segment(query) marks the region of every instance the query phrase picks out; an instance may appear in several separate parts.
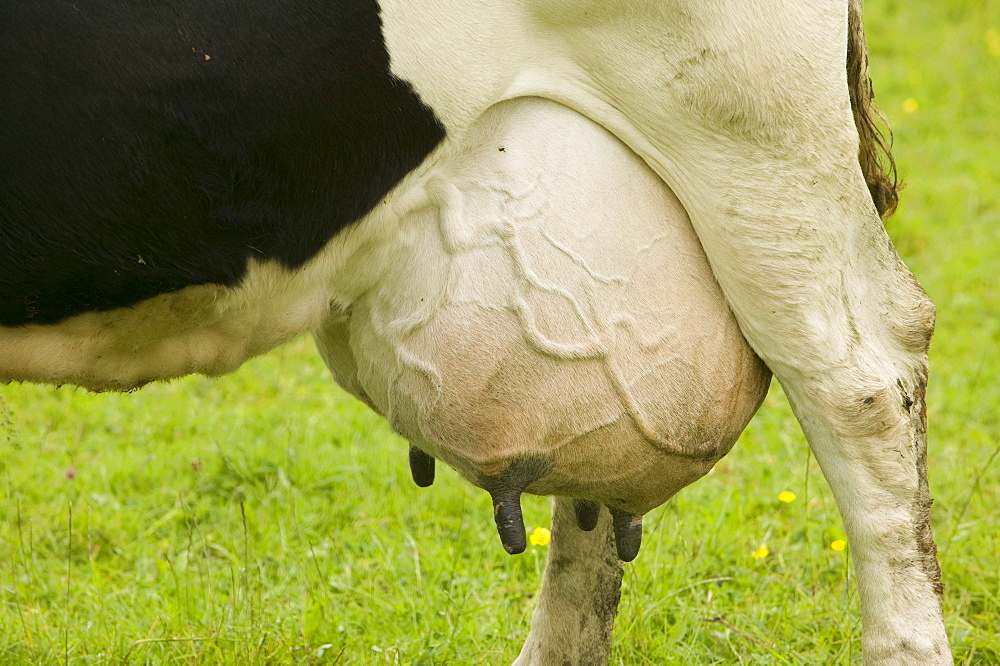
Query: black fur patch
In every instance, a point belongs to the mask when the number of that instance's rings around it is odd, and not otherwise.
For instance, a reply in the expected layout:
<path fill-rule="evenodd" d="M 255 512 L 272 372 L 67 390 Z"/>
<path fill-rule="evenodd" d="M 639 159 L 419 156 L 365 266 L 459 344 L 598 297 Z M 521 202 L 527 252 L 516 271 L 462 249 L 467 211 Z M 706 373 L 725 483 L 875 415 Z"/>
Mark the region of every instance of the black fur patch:
<path fill-rule="evenodd" d="M 0 324 L 52 323 L 85 311 L 113 309 L 194 284 L 238 284 L 250 258 L 275 259 L 291 269 L 306 262 L 337 232 L 366 213 L 441 141 L 445 130 L 408 84 L 391 76 L 376 0 L 92 0 L 87 2 L 0 0 Z"/>

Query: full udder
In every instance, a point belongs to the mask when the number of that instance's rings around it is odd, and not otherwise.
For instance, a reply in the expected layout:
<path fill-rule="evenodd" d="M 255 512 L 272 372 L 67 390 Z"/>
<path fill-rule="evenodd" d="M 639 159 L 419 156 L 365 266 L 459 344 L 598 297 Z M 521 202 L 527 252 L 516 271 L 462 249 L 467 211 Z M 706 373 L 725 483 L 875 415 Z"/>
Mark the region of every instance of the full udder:
<path fill-rule="evenodd" d="M 535 99 L 510 101 L 488 112 L 458 148 L 441 160 L 424 183 L 426 204 L 409 213 L 385 254 L 394 260 L 379 282 L 316 333 L 319 348 L 338 381 L 388 419 L 394 429 L 423 452 L 444 461 L 494 496 L 498 525 L 508 550 L 518 551 L 519 507 L 510 515 L 520 491 L 579 498 L 583 523 L 598 502 L 610 508 L 627 536 L 627 526 L 705 473 L 728 452 L 764 397 L 771 375 L 745 341 L 725 301 L 681 203 L 635 154 L 601 127 L 555 103 Z"/>

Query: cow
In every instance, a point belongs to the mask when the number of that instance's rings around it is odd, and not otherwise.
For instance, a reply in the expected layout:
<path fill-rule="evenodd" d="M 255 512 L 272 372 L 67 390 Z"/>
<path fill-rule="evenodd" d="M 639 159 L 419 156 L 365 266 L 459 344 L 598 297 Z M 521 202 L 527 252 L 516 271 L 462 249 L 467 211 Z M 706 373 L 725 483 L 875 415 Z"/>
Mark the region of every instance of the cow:
<path fill-rule="evenodd" d="M 382 412 L 392 403 L 367 349 L 353 338 L 380 314 L 361 301 L 384 265 L 399 258 L 407 219 L 454 214 L 454 181 L 498 162 L 489 140 L 510 137 L 517 150 L 546 135 L 519 130 L 539 117 L 546 132 L 584 138 L 599 147 L 598 166 L 633 155 L 645 165 L 622 166 L 657 203 L 636 208 L 664 214 L 666 226 L 690 225 L 727 313 L 712 309 L 721 327 L 732 317 L 742 338 L 722 346 L 752 380 L 736 389 L 740 404 L 694 468 L 656 489 L 634 454 L 619 468 L 628 481 L 624 498 L 570 463 L 599 455 L 583 444 L 562 461 L 549 440 L 484 451 L 465 439 L 443 447 L 417 412 L 386 414 L 420 446 L 410 452 L 415 480 L 426 486 L 432 478 L 431 450 L 492 493 L 504 548 L 519 551 L 518 492 L 555 492 L 554 542 L 530 632 L 518 664 L 605 660 L 621 577 L 620 559 L 635 557 L 641 513 L 708 468 L 755 407 L 755 386 L 771 371 L 782 385 L 837 501 L 852 548 L 861 606 L 866 664 L 952 663 L 942 619 L 940 571 L 930 525 L 926 462 L 926 358 L 935 308 L 893 248 L 880 222 L 897 200 L 891 159 L 876 126 L 861 18 L 861 1 L 587 0 L 246 0 L 83 3 L 3 0 L 0 49 L 0 381 L 30 381 L 123 391 L 189 373 L 222 374 L 300 334 L 312 332 L 337 379 Z M 405 273 L 395 270 L 398 316 L 409 295 Z M 621 219 L 628 202 L 609 196 L 610 216 Z M 408 268 L 426 286 L 421 264 L 407 254 Z M 532 160 L 521 166 L 540 179 L 557 167 L 534 168 Z M 533 367 L 520 366 L 519 385 L 530 385 Z M 551 202 L 565 206 L 570 199 L 557 188 Z M 634 440 L 658 440 L 655 428 Z M 417 387 L 399 397 L 427 395 Z"/>

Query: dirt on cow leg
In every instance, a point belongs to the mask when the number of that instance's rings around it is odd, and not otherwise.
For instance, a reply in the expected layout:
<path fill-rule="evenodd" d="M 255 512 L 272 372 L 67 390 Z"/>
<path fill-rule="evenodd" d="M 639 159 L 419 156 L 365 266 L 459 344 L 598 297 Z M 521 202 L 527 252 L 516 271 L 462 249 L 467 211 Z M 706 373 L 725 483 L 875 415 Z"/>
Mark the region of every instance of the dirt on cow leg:
<path fill-rule="evenodd" d="M 926 389 L 927 379 L 926 372 L 922 372 L 912 396 L 907 395 L 905 389 L 901 389 L 904 397 L 904 405 L 909 411 L 914 430 L 917 434 L 917 446 L 916 469 L 918 477 L 918 492 L 914 502 L 913 513 L 916 517 L 915 526 L 917 543 L 923 569 L 929 580 L 933 581 L 934 591 L 939 597 L 943 596 L 944 586 L 941 580 L 941 571 L 937 556 L 937 547 L 932 532 L 930 511 L 933 501 L 930 496 L 927 469 L 927 434 Z"/>

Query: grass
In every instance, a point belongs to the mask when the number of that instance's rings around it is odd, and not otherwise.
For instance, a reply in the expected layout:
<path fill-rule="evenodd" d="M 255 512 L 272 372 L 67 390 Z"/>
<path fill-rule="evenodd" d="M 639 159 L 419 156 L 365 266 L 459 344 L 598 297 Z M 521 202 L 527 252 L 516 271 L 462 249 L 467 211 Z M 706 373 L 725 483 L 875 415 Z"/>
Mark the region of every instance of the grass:
<path fill-rule="evenodd" d="M 219 380 L 191 378 L 128 395 L 95 395 L 65 387 L 5 386 L 0 395 L 0 664 L 505 663 L 516 655 L 525 633 L 546 552 L 540 545 L 513 559 L 502 552 L 493 527 L 488 497 L 444 469 L 432 489 L 419 490 L 409 481 L 405 447 L 378 418 L 336 390 L 308 341 L 300 341 Z M 1000 353 L 1000 7 L 986 0 L 946 2 L 869 2 L 867 22 L 878 99 L 895 127 L 898 162 L 908 183 L 900 212 L 888 225 L 900 251 L 939 307 L 928 394 L 934 519 L 945 584 L 947 626 L 959 664 L 1000 664 Z M 731 455 L 712 474 L 648 516 L 642 553 L 627 569 L 612 661 L 617 664 L 836 664 L 860 662 L 860 628 L 847 551 L 835 552 L 829 544 L 844 537 L 831 496 L 780 391 L 775 388 Z M 527 528 L 549 524 L 546 499 L 526 500 Z M 776 499 L 786 489 L 798 496 L 788 504 Z M 770 553 L 762 559 L 751 556 L 764 545 Z"/>

